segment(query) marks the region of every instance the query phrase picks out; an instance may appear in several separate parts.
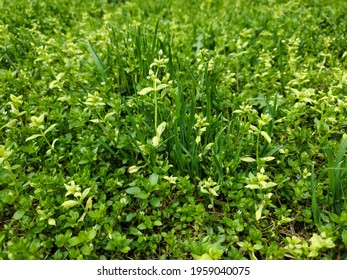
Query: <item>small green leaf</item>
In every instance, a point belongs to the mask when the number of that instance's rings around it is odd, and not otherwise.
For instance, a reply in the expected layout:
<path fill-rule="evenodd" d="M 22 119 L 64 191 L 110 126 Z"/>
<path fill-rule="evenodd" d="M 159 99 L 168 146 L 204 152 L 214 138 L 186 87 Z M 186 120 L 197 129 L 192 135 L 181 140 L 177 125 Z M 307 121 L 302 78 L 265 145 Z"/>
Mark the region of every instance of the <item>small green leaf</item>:
<path fill-rule="evenodd" d="M 160 137 L 164 131 L 166 127 L 166 123 L 167 124 L 165 121 L 163 122 L 158 126 L 157 131 L 157 135 Z"/>
<path fill-rule="evenodd" d="M 253 249 L 257 250 L 261 250 L 259 249 L 263 248 L 263 245 L 259 244 L 255 244 L 253 247 Z"/>
<path fill-rule="evenodd" d="M 91 247 L 87 244 L 84 244 L 81 248 L 81 250 L 80 248 L 82 254 L 87 256 L 90 255 L 91 251 Z"/>
<path fill-rule="evenodd" d="M 155 90 L 159 91 L 165 88 L 169 87 L 169 85 L 167 84 L 161 84 L 155 88 L 157 89 Z"/>
<path fill-rule="evenodd" d="M 342 239 L 343 243 L 347 246 L 347 231 L 345 228 L 342 233 Z"/>
<path fill-rule="evenodd" d="M 20 209 L 18 210 L 14 213 L 13 218 L 16 220 L 20 220 L 24 215 L 26 211 L 24 209 Z"/>
<path fill-rule="evenodd" d="M 54 226 L 56 226 L 56 222 L 55 219 L 51 218 L 48 219 L 48 224 Z"/>
<path fill-rule="evenodd" d="M 88 188 L 84 190 L 81 196 L 81 200 L 83 200 L 89 193 L 91 189 L 92 188 Z"/>
<path fill-rule="evenodd" d="M 249 184 L 245 186 L 245 188 L 254 189 L 258 189 L 261 187 L 259 185 L 255 184 Z"/>
<path fill-rule="evenodd" d="M 154 136 L 152 140 L 152 143 L 154 147 L 158 147 L 160 139 L 160 137 L 158 136 Z"/>
<path fill-rule="evenodd" d="M 264 206 L 265 205 L 261 204 L 256 212 L 256 219 L 257 221 L 261 218 L 262 212 Z"/>
<path fill-rule="evenodd" d="M 155 173 L 151 174 L 149 177 L 149 181 L 152 186 L 156 185 L 158 181 L 159 176 Z"/>
<path fill-rule="evenodd" d="M 142 232 L 138 229 L 134 227 L 129 227 L 129 230 L 130 234 L 137 235 L 142 235 Z"/>
<path fill-rule="evenodd" d="M 0 128 L 1 131 L 4 127 L 12 127 L 17 121 L 17 119 L 13 119 L 11 120 L 6 124 Z"/>
<path fill-rule="evenodd" d="M 58 124 L 54 124 L 52 125 L 47 129 L 45 130 L 44 134 L 45 134 L 49 132 L 54 129 L 54 127 Z"/>
<path fill-rule="evenodd" d="M 278 183 L 268 182 L 267 182 L 261 187 L 266 188 L 270 188 L 278 185 L 276 184 Z"/>
<path fill-rule="evenodd" d="M 132 213 L 129 213 L 126 217 L 126 222 L 128 222 L 134 218 L 135 216 L 136 218 L 136 214 Z"/>
<path fill-rule="evenodd" d="M 26 138 L 25 142 L 32 140 L 38 137 L 42 136 L 42 134 L 36 134 L 31 136 L 27 138 Z"/>
<path fill-rule="evenodd" d="M 218 196 L 218 195 L 215 189 L 214 188 L 210 188 L 209 191 L 212 195 L 217 196 Z"/>
<path fill-rule="evenodd" d="M 87 234 L 87 238 L 89 241 L 95 238 L 95 237 L 97 233 L 98 232 L 94 229 L 90 229 L 92 230 L 89 230 Z"/>
<path fill-rule="evenodd" d="M 128 168 L 128 173 L 133 174 L 131 173 L 136 173 L 139 169 L 140 168 L 136 166 L 132 166 Z"/>
<path fill-rule="evenodd" d="M 137 194 L 136 197 L 142 199 L 147 199 L 148 198 L 148 194 L 146 192 L 142 191 L 139 191 L 141 192 Z"/>
<path fill-rule="evenodd" d="M 136 187 L 131 187 L 125 190 L 126 192 L 126 193 L 134 195 L 136 195 L 140 194 L 141 190 L 140 188 Z"/>
<path fill-rule="evenodd" d="M 54 139 L 51 145 L 52 145 L 52 146 L 54 150 L 54 147 L 55 143 L 60 139 Z"/>
<path fill-rule="evenodd" d="M 75 206 L 79 204 L 79 202 L 74 200 L 67 200 L 69 201 L 65 201 L 61 206 L 65 207 L 66 208 L 70 208 Z"/>
<path fill-rule="evenodd" d="M 266 139 L 268 143 L 271 143 L 271 139 L 267 132 L 263 131 L 261 131 L 261 135 Z"/>
<path fill-rule="evenodd" d="M 98 119 L 93 119 L 89 121 L 92 121 L 90 122 L 97 123 L 101 123 L 102 121 Z"/>
<path fill-rule="evenodd" d="M 140 230 L 143 230 L 147 228 L 147 226 L 143 223 L 140 224 L 136 227 Z"/>
<path fill-rule="evenodd" d="M 275 157 L 269 156 L 267 157 L 263 157 L 260 159 L 266 162 L 271 161 L 275 159 Z"/>
<path fill-rule="evenodd" d="M 80 241 L 79 237 L 76 236 L 71 238 L 68 240 L 68 242 L 71 247 L 74 246 L 78 245 L 81 241 Z"/>
<path fill-rule="evenodd" d="M 154 197 L 149 201 L 151 205 L 155 208 L 159 207 L 161 202 L 160 203 L 160 199 L 156 197 Z"/>
<path fill-rule="evenodd" d="M 154 90 L 154 88 L 150 87 L 148 87 L 143 89 L 137 94 L 141 95 L 145 95 L 150 92 Z"/>
<path fill-rule="evenodd" d="M 241 161 L 248 162 L 255 162 L 256 160 L 254 158 L 250 157 L 243 157 L 242 156 Z"/>

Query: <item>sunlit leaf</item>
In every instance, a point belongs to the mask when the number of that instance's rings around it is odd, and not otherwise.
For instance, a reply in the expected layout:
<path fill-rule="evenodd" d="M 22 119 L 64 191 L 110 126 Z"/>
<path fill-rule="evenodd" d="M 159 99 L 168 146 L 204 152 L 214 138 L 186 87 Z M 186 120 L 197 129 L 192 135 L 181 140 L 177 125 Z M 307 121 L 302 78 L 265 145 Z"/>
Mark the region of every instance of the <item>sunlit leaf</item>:
<path fill-rule="evenodd" d="M 79 202 L 74 200 L 67 200 L 69 201 L 65 201 L 61 206 L 65 207 L 66 208 L 70 208 L 75 206 L 79 204 Z"/>
<path fill-rule="evenodd" d="M 167 84 L 161 84 L 155 88 L 157 89 L 155 90 L 159 91 L 165 88 L 169 87 L 169 85 Z"/>
<path fill-rule="evenodd" d="M 26 142 L 34 139 L 40 137 L 42 137 L 42 134 L 37 134 L 33 135 L 25 139 Z"/>
<path fill-rule="evenodd" d="M 145 95 L 150 92 L 154 90 L 154 88 L 150 87 L 148 87 L 143 89 L 137 94 L 141 95 Z"/>
<path fill-rule="evenodd" d="M 128 168 L 128 173 L 131 173 L 129 174 L 137 172 L 139 169 L 140 168 L 136 166 L 132 166 Z"/>
<path fill-rule="evenodd" d="M 243 157 L 242 156 L 241 161 L 248 162 L 255 162 L 256 160 L 254 158 L 250 157 Z"/>
<path fill-rule="evenodd" d="M 268 136 L 267 132 L 263 131 L 261 131 L 261 135 L 265 138 L 268 143 L 271 143 L 271 139 L 269 135 Z"/>
<path fill-rule="evenodd" d="M 157 129 L 157 133 L 158 137 L 162 137 L 161 136 L 164 131 L 166 127 L 166 123 L 167 124 L 165 121 L 163 122 L 159 125 Z"/>
<path fill-rule="evenodd" d="M 57 127 L 57 124 L 55 124 L 51 125 L 48 129 L 45 130 L 44 134 L 46 134 L 51 131 L 55 128 L 56 125 Z"/>

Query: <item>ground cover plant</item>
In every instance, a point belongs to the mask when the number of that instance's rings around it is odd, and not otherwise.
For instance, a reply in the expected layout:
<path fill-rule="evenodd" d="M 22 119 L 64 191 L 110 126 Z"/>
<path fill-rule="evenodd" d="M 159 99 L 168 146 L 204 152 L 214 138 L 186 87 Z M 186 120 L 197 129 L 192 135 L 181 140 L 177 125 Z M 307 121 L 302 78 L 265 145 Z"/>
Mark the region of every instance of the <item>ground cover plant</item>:
<path fill-rule="evenodd" d="M 346 158 L 347 128 L 347 2 L 336 0 L 253 1 L 205 0 L 188 1 L 46 0 L 0 0 L 0 198 L 0 259 L 327 259 L 347 259 L 347 163 Z"/>

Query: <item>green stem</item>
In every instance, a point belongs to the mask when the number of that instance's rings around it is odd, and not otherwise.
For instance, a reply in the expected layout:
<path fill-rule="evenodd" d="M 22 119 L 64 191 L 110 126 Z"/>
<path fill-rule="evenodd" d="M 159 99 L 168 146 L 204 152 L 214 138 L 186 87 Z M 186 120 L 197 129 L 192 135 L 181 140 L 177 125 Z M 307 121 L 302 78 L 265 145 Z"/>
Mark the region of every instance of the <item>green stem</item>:
<path fill-rule="evenodd" d="M 257 133 L 256 149 L 256 157 L 257 167 L 259 167 L 259 144 L 260 132 L 260 128 Z"/>
<path fill-rule="evenodd" d="M 158 111 L 157 113 L 158 108 L 157 93 L 156 88 L 156 84 L 155 87 L 154 94 L 155 110 L 155 131 L 157 136 L 157 131 L 158 123 L 157 125 L 158 119 L 157 121 L 158 115 Z"/>
<path fill-rule="evenodd" d="M 51 149 L 52 150 L 54 150 L 53 146 L 50 144 L 43 131 L 42 130 L 41 128 L 40 130 L 41 134 L 43 138 L 44 138 L 46 142 L 49 146 Z"/>
<path fill-rule="evenodd" d="M 154 111 L 155 115 L 154 117 L 155 125 L 155 131 L 156 135 L 158 135 L 157 131 L 158 123 L 158 108 L 157 91 L 157 83 L 158 82 L 154 81 L 154 95 L 155 109 L 155 113 Z M 159 67 L 156 72 L 156 75 L 154 76 L 158 77 Z"/>

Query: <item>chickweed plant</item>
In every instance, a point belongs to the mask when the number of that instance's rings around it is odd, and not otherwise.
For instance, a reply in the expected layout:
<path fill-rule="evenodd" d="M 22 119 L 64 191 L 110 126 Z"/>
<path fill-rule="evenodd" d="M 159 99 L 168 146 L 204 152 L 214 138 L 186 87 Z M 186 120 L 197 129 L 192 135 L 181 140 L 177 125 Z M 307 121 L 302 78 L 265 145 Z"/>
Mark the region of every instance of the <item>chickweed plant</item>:
<path fill-rule="evenodd" d="M 332 0 L 254 1 L 253 6 L 246 1 L 170 0 L 160 1 L 54 0 L 38 1 L 2 0 L 0 7 L 0 259 L 75 259 L 259 259 L 347 259 L 346 148 L 347 100 L 346 1 Z"/>

